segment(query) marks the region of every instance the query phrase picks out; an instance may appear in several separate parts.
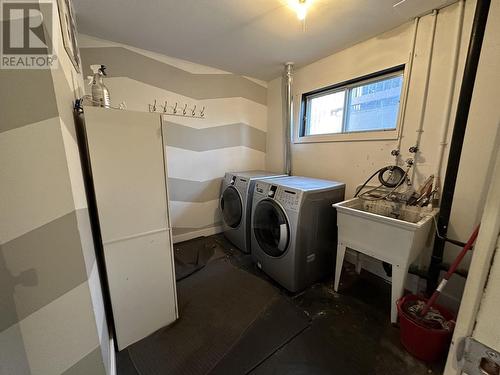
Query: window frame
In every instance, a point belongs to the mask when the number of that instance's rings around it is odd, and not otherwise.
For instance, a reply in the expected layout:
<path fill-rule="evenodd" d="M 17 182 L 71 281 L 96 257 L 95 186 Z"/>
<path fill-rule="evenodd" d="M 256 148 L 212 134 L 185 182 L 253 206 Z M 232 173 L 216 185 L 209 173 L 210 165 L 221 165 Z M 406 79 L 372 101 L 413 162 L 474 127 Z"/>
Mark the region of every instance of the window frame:
<path fill-rule="evenodd" d="M 302 94 L 299 109 L 298 117 L 299 121 L 296 121 L 296 128 L 294 132 L 294 143 L 334 142 L 341 141 L 382 140 L 392 140 L 398 138 L 401 125 L 403 107 L 406 101 L 406 92 L 407 80 L 406 67 L 404 63 L 396 66 L 359 77 L 307 92 Z M 398 76 L 403 74 L 403 84 L 401 90 L 400 102 L 395 129 L 380 129 L 345 132 L 348 115 L 348 106 L 350 98 L 350 89 L 358 86 L 383 80 L 392 77 Z M 342 133 L 333 133 L 306 135 L 308 108 L 310 111 L 310 103 L 313 98 L 335 93 L 341 91 L 345 91 L 344 104 L 344 113 L 342 121 Z"/>

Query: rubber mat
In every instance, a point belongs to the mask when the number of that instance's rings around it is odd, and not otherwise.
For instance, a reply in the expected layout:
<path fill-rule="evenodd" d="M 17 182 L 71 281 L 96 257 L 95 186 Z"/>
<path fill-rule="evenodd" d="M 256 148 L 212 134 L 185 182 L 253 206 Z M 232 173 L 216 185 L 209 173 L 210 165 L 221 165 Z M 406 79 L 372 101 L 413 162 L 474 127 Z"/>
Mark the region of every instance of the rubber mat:
<path fill-rule="evenodd" d="M 203 268 L 214 255 L 215 251 L 215 245 L 207 242 L 203 237 L 199 239 L 195 239 L 185 242 L 180 245 L 175 246 L 174 255 L 176 281 L 179 281 L 193 274 Z"/>
<path fill-rule="evenodd" d="M 266 282 L 233 266 L 226 258 L 212 261 L 200 271 L 177 283 L 178 302 L 180 313 L 180 319 L 171 325 L 158 331 L 129 347 L 130 357 L 140 375 L 203 375 L 208 373 L 236 343 L 247 329 L 272 302 L 278 294 L 278 290 Z"/>
<path fill-rule="evenodd" d="M 303 331 L 310 326 L 311 321 L 307 315 L 284 297 L 278 296 L 273 302 L 267 310 L 262 313 L 259 317 L 247 330 L 236 344 L 223 358 L 210 373 L 210 375 L 245 374 L 250 372 L 274 353 Z"/>

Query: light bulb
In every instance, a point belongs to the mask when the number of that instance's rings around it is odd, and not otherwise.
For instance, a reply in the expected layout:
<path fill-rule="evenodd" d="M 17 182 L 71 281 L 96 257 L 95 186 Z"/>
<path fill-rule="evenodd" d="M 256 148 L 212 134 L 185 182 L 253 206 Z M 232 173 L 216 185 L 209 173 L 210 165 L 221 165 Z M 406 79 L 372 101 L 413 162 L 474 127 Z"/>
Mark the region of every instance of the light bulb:
<path fill-rule="evenodd" d="M 306 4 L 299 4 L 296 10 L 296 13 L 299 20 L 304 20 L 306 17 L 307 13 L 307 9 L 305 5 Z"/>
<path fill-rule="evenodd" d="M 302 21 L 306 18 L 308 9 L 309 8 L 312 1 L 313 0 L 290 0 L 289 3 L 290 7 L 295 10 L 298 19 Z"/>

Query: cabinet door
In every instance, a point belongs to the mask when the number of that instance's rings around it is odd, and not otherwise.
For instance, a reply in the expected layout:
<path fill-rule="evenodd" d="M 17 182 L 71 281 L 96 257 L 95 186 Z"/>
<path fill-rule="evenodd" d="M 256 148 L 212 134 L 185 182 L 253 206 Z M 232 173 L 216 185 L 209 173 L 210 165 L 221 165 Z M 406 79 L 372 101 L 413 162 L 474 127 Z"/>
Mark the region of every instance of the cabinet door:
<path fill-rule="evenodd" d="M 177 313 L 173 254 L 167 208 L 167 188 L 160 116 L 155 114 L 90 107 L 85 107 L 85 120 L 89 152 L 97 203 L 116 330 L 118 347 L 122 349 L 175 320 Z"/>

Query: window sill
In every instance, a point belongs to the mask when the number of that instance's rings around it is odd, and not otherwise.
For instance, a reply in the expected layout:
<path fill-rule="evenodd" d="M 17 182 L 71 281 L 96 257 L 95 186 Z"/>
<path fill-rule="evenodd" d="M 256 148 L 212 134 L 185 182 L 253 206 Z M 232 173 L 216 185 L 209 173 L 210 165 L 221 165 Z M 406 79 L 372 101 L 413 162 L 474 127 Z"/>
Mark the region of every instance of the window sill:
<path fill-rule="evenodd" d="M 308 143 L 342 142 L 369 141 L 392 140 L 398 140 L 399 131 L 397 130 L 379 131 L 370 131 L 362 132 L 344 133 L 334 134 L 316 135 L 304 136 L 300 137 L 295 134 L 294 141 L 295 144 Z"/>

